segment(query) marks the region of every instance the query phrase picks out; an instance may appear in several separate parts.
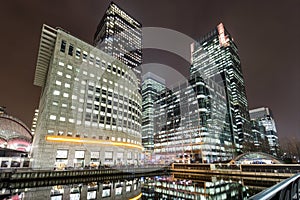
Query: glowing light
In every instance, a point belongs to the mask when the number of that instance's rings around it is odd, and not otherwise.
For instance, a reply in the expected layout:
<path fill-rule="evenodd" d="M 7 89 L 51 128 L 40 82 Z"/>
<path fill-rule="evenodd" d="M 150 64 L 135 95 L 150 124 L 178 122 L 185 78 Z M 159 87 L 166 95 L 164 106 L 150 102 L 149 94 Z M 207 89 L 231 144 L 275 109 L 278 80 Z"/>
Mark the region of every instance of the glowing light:
<path fill-rule="evenodd" d="M 225 35 L 225 31 L 224 26 L 221 22 L 217 27 L 219 35 L 219 38 L 220 46 L 225 46 L 223 47 L 229 46 L 228 40 L 229 42 L 229 40 L 227 35 Z"/>
<path fill-rule="evenodd" d="M 142 193 L 139 194 L 139 195 L 128 200 L 137 200 L 141 198 L 142 197 Z"/>
<path fill-rule="evenodd" d="M 63 136 L 46 136 L 46 140 L 48 141 L 61 142 L 71 142 L 76 143 L 93 144 L 106 145 L 121 146 L 130 148 L 134 148 L 143 149 L 143 147 L 139 145 L 127 143 L 125 142 L 115 142 L 103 140 L 90 139 L 82 138 L 75 138 Z"/>

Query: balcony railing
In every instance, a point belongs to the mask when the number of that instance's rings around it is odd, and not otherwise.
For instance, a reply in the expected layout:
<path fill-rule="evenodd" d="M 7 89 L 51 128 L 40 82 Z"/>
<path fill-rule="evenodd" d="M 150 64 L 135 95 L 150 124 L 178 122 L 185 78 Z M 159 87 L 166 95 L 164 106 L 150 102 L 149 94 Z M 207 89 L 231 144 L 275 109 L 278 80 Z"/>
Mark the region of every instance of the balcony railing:
<path fill-rule="evenodd" d="M 251 200 L 286 200 L 299 199 L 300 179 L 300 173 L 297 174 L 271 187 L 249 198 Z"/>

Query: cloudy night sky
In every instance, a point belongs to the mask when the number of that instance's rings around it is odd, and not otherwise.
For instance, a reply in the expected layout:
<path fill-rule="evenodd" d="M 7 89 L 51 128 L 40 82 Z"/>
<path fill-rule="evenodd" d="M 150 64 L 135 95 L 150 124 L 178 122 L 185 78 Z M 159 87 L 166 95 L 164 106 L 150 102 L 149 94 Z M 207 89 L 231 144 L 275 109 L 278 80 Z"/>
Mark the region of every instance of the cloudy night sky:
<path fill-rule="evenodd" d="M 113 1 L 139 21 L 145 27 L 161 27 L 171 29 L 189 36 L 194 39 L 200 38 L 221 22 L 223 23 L 234 39 L 238 47 L 246 86 L 246 90 L 250 109 L 262 106 L 270 107 L 273 112 L 280 139 L 287 138 L 299 137 L 300 123 L 300 41 L 300 1 L 293 0 L 281 1 L 231 1 L 212 1 L 192 0 L 188 1 L 176 0 L 117 0 Z M 1 44 L 0 53 L 1 57 L 0 80 L 0 106 L 6 106 L 7 113 L 20 119 L 30 127 L 34 111 L 38 106 L 41 88 L 33 85 L 35 68 L 42 25 L 45 23 L 53 27 L 62 27 L 76 37 L 91 44 L 97 26 L 110 2 L 103 0 L 89 0 L 83 1 L 75 0 L 26 0 L 1 1 L 0 11 L 1 31 Z M 186 76 L 188 71 L 189 64 L 178 56 L 166 51 L 145 49 L 143 54 L 144 64 L 151 63 L 159 63 L 172 68 Z"/>

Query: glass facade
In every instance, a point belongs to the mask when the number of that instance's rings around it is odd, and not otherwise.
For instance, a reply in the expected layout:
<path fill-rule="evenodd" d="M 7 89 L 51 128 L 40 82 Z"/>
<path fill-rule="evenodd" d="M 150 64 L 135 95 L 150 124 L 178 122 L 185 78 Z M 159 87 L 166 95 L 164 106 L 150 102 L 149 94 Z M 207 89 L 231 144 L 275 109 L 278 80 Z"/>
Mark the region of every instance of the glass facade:
<path fill-rule="evenodd" d="M 253 146 L 250 146 L 249 144 L 250 149 L 249 147 L 248 151 L 252 151 L 261 152 L 270 153 L 270 148 L 267 137 L 266 136 L 266 131 L 265 127 L 258 122 L 258 120 L 255 120 L 251 119 L 251 127 L 253 138 Z"/>
<path fill-rule="evenodd" d="M 250 198 L 249 191 L 247 191 L 247 187 L 243 185 L 237 181 L 228 180 L 224 180 L 218 177 L 207 177 L 203 176 L 191 175 L 192 180 L 186 180 L 185 176 L 179 173 L 175 173 L 170 177 L 162 177 L 146 178 L 144 185 L 142 189 L 144 199 L 173 199 L 196 200 L 215 199 L 221 200 L 234 199 L 238 199 L 242 200 Z"/>
<path fill-rule="evenodd" d="M 142 76 L 141 75 L 141 71 L 135 68 L 142 64 L 142 31 L 141 29 L 142 25 L 136 20 L 115 4 L 111 3 L 106 11 L 106 12 L 99 24 L 96 32 L 94 36 L 94 46 L 102 50 L 108 54 L 118 59 L 128 66 L 131 67 L 138 77 Z"/>
<path fill-rule="evenodd" d="M 156 158 L 168 162 L 204 162 L 208 163 L 218 161 L 228 160 L 232 158 L 234 149 L 232 143 L 231 134 L 228 121 L 226 119 L 226 98 L 224 88 L 219 85 L 211 79 L 204 79 L 198 76 L 193 76 L 188 80 L 178 84 L 172 88 L 162 91 L 155 103 L 154 138 L 154 151 Z"/>
<path fill-rule="evenodd" d="M 33 148 L 33 167 L 47 167 L 57 165 L 77 166 L 106 164 L 110 165 L 123 164 L 137 164 L 141 150 L 141 106 L 142 98 L 138 91 L 138 80 L 129 67 L 98 49 L 74 37 L 59 29 L 57 30 L 44 25 L 42 34 L 35 79 L 35 84 L 41 86 L 43 90 L 39 106 L 39 114 Z M 49 43 L 48 36 L 52 36 L 52 52 L 45 52 L 43 47 Z M 68 151 L 65 157 L 57 156 L 58 152 L 64 151 Z M 45 60 L 45 53 L 48 53 L 48 63 L 40 62 L 41 58 Z M 133 158 L 126 158 L 129 152 L 133 154 Z M 100 156 L 91 158 L 98 151 Z M 118 157 L 119 153 L 124 153 L 124 157 Z M 44 158 L 47 153 L 47 159 Z"/>
<path fill-rule="evenodd" d="M 234 42 L 233 39 L 222 23 L 201 39 L 198 43 L 194 43 L 191 45 L 192 63 L 190 70 L 191 75 L 198 74 L 204 77 L 210 78 L 214 80 L 225 88 L 227 103 L 228 114 L 227 118 L 231 125 L 232 137 L 239 152 L 243 149 L 244 142 L 252 141 L 250 120 L 248 108 L 248 102 L 246 96 L 245 85 L 243 76 L 237 47 Z"/>
<path fill-rule="evenodd" d="M 148 72 L 143 76 L 142 87 L 142 142 L 144 149 L 146 155 L 151 155 L 153 151 L 154 147 L 154 137 L 153 139 L 154 131 L 154 103 L 157 98 L 159 93 L 164 89 L 165 89 L 165 81 L 161 78 L 154 74 L 150 72 Z"/>
<path fill-rule="evenodd" d="M 265 131 L 264 134 L 266 138 L 267 136 L 268 142 L 268 146 L 270 147 L 269 151 L 266 152 L 269 153 L 272 155 L 277 156 L 279 148 L 279 144 L 275 122 L 273 118 L 273 115 L 270 109 L 265 107 L 261 107 L 263 108 L 258 108 L 250 110 L 250 115 L 251 119 L 257 121 L 257 122 L 259 125 L 264 127 Z"/>

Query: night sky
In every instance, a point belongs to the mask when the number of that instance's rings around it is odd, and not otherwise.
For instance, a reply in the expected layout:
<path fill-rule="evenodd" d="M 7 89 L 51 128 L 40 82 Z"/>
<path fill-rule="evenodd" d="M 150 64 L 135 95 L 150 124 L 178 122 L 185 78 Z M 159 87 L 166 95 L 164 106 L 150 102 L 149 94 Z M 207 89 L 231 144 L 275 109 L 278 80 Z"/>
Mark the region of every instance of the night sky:
<path fill-rule="evenodd" d="M 300 50 L 300 1 L 259 1 L 216 1 L 191 0 L 187 1 L 177 0 L 120 0 L 115 2 L 142 23 L 144 27 L 162 27 L 172 29 L 185 34 L 195 39 L 200 38 L 222 21 L 238 45 L 246 86 L 246 90 L 250 109 L 262 106 L 266 106 L 272 109 L 280 139 L 287 138 L 299 137 L 300 123 Z M 97 26 L 110 2 L 102 0 L 88 0 L 84 1 L 70 0 L 34 0 L 14 0 L 2 2 L 0 7 L 1 35 L 1 46 L 0 51 L 1 59 L 0 82 L 0 106 L 6 106 L 8 113 L 22 120 L 30 127 L 35 109 L 38 105 L 41 88 L 33 85 L 34 75 L 42 24 L 46 23 L 53 27 L 62 27 L 76 37 L 91 44 Z M 144 63 L 160 63 L 175 69 L 186 76 L 188 69 L 188 63 L 172 53 L 159 50 L 144 50 Z"/>

